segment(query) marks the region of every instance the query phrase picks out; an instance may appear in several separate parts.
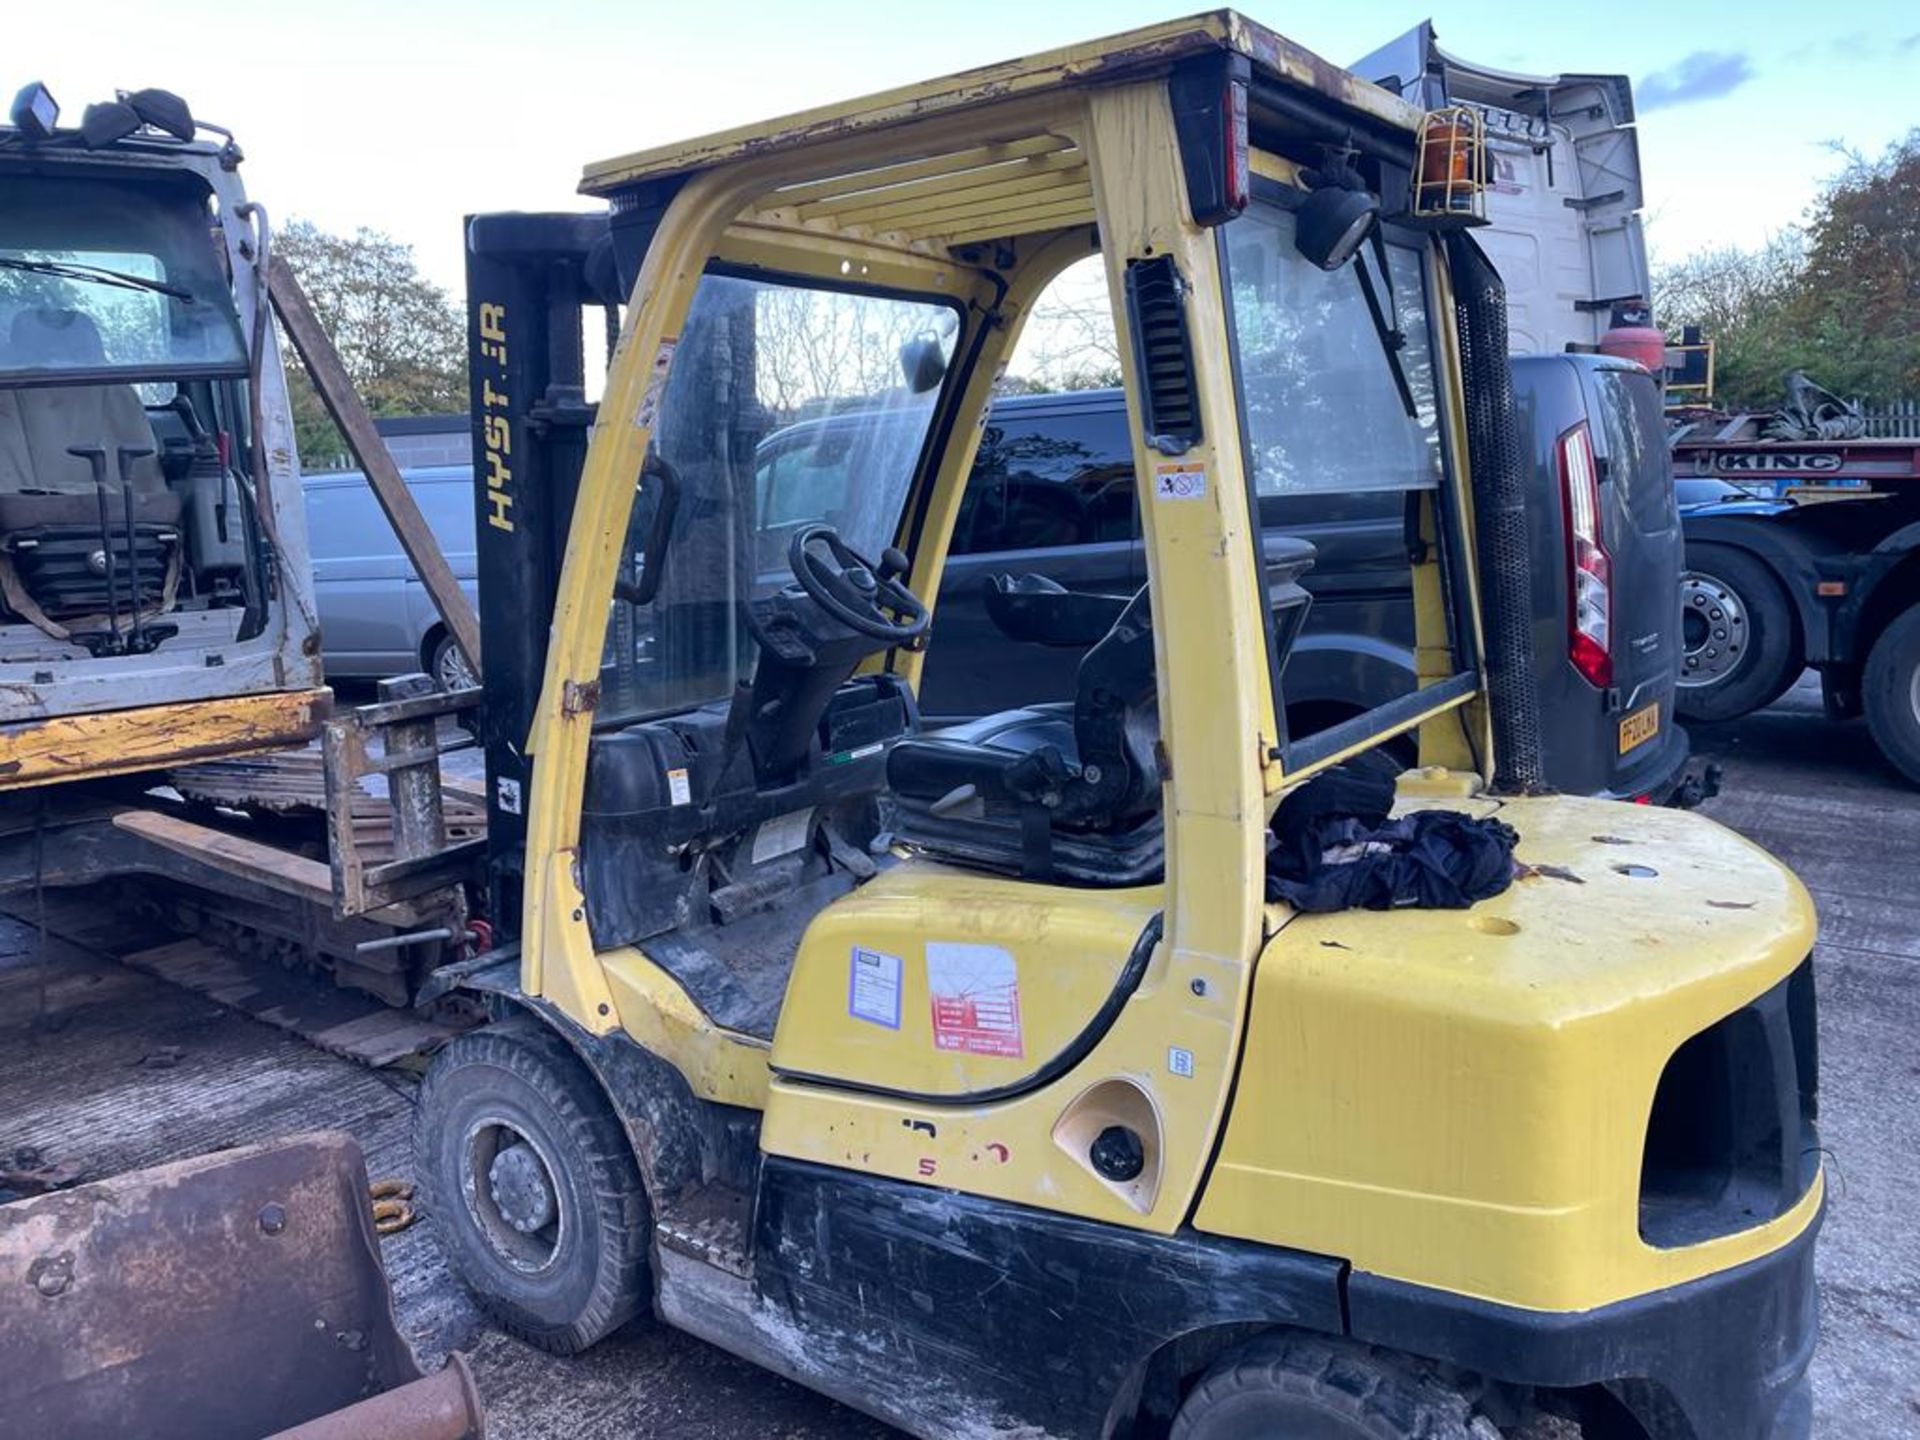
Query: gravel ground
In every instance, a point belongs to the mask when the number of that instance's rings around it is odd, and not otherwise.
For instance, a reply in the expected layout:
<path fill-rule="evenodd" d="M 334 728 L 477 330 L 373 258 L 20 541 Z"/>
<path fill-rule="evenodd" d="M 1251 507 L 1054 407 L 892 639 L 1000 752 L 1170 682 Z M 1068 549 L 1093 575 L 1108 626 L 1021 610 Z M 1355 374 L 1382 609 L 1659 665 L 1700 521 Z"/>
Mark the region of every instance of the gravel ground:
<path fill-rule="evenodd" d="M 1820 716 L 1818 691 L 1804 684 L 1762 715 L 1693 732 L 1696 752 L 1724 766 L 1727 787 L 1706 812 L 1761 842 L 1794 866 L 1816 897 L 1823 927 L 1817 962 L 1832 1202 L 1819 1253 L 1825 1335 L 1815 1363 L 1817 1434 L 1859 1440 L 1900 1440 L 1920 1432 L 1920 1207 L 1915 1197 L 1915 1156 L 1920 1154 L 1920 987 L 1920 793 L 1902 785 L 1879 760 L 1861 726 L 1833 727 Z M 8 921 L 0 927 L 0 1155 L 26 1143 L 93 1176 L 299 1130 L 337 1125 L 360 1138 L 374 1176 L 409 1173 L 412 1079 L 358 1068 L 198 997 L 56 941 L 46 964 L 34 964 L 32 934 Z M 710 1440 L 889 1436 L 897 1433 L 670 1330 L 637 1324 L 579 1359 L 558 1362 L 486 1328 L 446 1270 L 429 1226 L 418 1226 L 384 1245 L 402 1327 L 430 1365 L 452 1347 L 468 1351 L 488 1404 L 490 1436 Z"/>

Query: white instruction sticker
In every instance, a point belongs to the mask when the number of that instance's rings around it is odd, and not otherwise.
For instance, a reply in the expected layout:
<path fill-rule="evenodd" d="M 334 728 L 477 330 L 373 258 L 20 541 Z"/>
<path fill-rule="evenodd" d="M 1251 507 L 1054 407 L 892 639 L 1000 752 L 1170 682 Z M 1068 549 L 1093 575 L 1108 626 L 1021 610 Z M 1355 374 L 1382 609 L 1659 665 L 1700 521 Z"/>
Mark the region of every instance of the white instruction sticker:
<path fill-rule="evenodd" d="M 522 793 L 521 782 L 517 779 L 500 775 L 496 780 L 496 800 L 501 811 L 510 814 L 520 814 L 522 810 Z"/>
<path fill-rule="evenodd" d="M 857 946 L 851 948 L 848 1002 L 848 1013 L 852 1017 L 897 1030 L 900 1026 L 902 960 L 897 956 Z"/>
<path fill-rule="evenodd" d="M 1207 477 L 1203 464 L 1194 462 L 1162 464 L 1155 467 L 1155 498 L 1160 501 L 1201 500 L 1207 495 Z"/>
<path fill-rule="evenodd" d="M 1184 1078 L 1191 1078 L 1194 1073 L 1194 1057 L 1192 1051 L 1181 1047 L 1170 1046 L 1167 1053 L 1167 1068 L 1172 1075 Z"/>
<path fill-rule="evenodd" d="M 655 356 L 645 389 L 636 409 L 634 424 L 637 429 L 651 430 L 656 423 L 677 340 L 665 339 L 660 344 Z"/>
<path fill-rule="evenodd" d="M 686 768 L 673 768 L 666 772 L 671 806 L 679 806 L 689 804 L 691 800 L 689 773 Z"/>
<path fill-rule="evenodd" d="M 807 843 L 813 811 L 809 806 L 765 822 L 757 828 L 751 849 L 751 862 L 758 864 L 799 849 Z"/>
<path fill-rule="evenodd" d="M 937 1050 L 1019 1058 L 1024 1054 L 1017 967 L 1013 955 L 998 946 L 951 942 L 927 942 L 926 959 L 934 1042 Z"/>

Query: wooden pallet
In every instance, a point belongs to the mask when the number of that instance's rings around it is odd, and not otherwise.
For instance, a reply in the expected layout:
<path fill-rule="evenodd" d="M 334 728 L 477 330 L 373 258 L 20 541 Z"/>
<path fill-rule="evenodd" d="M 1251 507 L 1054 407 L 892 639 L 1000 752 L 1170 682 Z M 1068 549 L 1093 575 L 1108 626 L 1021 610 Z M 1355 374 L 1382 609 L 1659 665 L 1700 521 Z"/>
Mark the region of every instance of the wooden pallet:
<path fill-rule="evenodd" d="M 229 759 L 175 769 L 168 774 L 168 782 L 190 802 L 234 810 L 288 816 L 323 816 L 327 810 L 324 764 L 319 751 L 303 750 Z M 356 845 L 365 862 L 375 864 L 394 858 L 392 806 L 386 797 L 361 790 L 352 804 L 352 822 Z M 483 796 L 468 783 L 442 777 L 442 804 L 447 842 L 453 844 L 484 837 L 487 827 Z"/>

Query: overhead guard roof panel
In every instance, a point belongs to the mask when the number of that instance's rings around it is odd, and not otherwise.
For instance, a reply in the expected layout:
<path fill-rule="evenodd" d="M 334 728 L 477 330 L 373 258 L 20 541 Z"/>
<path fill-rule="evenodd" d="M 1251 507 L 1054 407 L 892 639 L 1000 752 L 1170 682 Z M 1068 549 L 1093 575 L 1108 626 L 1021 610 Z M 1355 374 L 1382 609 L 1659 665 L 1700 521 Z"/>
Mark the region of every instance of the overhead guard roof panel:
<path fill-rule="evenodd" d="M 581 181 L 581 193 L 605 197 L 642 183 L 786 151 L 796 151 L 906 123 L 1071 87 L 1086 87 L 1150 75 L 1178 61 L 1210 50 L 1227 49 L 1247 56 L 1258 78 L 1319 97 L 1369 123 L 1414 134 L 1421 115 L 1415 107 L 1234 11 L 1216 10 L 783 117 L 589 164 Z"/>

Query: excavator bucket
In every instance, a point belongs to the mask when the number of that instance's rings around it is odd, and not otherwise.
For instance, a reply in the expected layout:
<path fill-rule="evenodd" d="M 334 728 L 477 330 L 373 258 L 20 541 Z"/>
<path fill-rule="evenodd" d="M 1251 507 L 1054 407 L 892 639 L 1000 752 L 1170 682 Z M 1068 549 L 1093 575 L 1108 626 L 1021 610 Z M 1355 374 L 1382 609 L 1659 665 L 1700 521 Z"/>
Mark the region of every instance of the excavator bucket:
<path fill-rule="evenodd" d="M 322 1133 L 198 1157 L 0 1206 L 0 1380 L 10 1433 L 89 1440 L 141 1435 L 153 1440 L 251 1440 L 289 1433 L 311 1440 L 378 1435 L 390 1440 L 456 1440 L 483 1435 L 482 1413 L 466 1367 L 457 1355 L 435 1376 L 425 1377 L 395 1324 L 359 1147 L 344 1134 Z"/>

